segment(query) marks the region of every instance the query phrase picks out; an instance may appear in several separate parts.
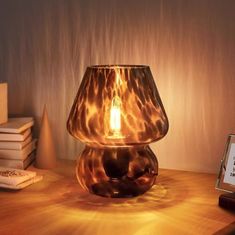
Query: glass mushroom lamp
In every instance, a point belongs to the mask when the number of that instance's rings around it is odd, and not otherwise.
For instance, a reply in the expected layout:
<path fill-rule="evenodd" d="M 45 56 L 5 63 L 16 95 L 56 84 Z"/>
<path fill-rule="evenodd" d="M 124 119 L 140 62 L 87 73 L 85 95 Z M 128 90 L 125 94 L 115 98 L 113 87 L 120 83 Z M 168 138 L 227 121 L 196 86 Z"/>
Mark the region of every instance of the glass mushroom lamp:
<path fill-rule="evenodd" d="M 83 188 L 94 194 L 106 197 L 133 197 L 144 193 L 154 185 L 158 171 L 158 163 L 157 159 L 149 146 L 149 144 L 164 137 L 168 130 L 168 120 L 149 67 L 140 65 L 99 65 L 88 67 L 83 78 L 69 116 L 67 123 L 67 128 L 70 134 L 86 144 L 85 148 L 77 160 L 76 172 L 78 181 Z"/>

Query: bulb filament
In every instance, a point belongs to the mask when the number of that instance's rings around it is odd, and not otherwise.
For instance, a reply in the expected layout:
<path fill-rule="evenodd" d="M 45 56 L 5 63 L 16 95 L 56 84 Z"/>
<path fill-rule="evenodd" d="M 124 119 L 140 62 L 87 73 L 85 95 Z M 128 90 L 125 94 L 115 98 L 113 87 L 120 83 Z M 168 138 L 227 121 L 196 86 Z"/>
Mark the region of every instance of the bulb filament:
<path fill-rule="evenodd" d="M 115 96 L 112 101 L 110 113 L 110 128 L 113 135 L 118 137 L 121 136 L 121 132 L 120 134 L 121 128 L 121 99 L 117 96 Z"/>

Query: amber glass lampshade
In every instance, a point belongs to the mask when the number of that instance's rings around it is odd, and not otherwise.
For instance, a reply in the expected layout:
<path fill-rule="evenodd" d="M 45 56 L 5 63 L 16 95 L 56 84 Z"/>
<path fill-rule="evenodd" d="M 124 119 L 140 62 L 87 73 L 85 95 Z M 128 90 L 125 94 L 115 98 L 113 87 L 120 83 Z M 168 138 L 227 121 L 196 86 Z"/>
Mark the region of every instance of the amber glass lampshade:
<path fill-rule="evenodd" d="M 71 110 L 67 124 L 68 131 L 73 136 L 86 144 L 84 151 L 78 158 L 77 165 L 77 177 L 82 187 L 95 194 L 108 197 L 131 197 L 136 196 L 145 192 L 154 184 L 158 171 L 158 162 L 148 144 L 164 137 L 168 130 L 168 120 L 149 67 L 140 65 L 103 65 L 88 67 L 86 71 Z"/>

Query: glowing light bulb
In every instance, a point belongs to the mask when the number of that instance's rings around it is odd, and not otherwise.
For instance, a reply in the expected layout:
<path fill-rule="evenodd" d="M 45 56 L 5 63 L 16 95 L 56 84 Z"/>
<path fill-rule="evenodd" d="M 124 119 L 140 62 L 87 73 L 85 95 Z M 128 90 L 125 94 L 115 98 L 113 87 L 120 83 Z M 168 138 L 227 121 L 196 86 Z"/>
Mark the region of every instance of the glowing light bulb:
<path fill-rule="evenodd" d="M 114 136 L 120 136 L 121 124 L 121 99 L 117 96 L 113 98 L 111 106 L 110 115 L 110 128 Z"/>

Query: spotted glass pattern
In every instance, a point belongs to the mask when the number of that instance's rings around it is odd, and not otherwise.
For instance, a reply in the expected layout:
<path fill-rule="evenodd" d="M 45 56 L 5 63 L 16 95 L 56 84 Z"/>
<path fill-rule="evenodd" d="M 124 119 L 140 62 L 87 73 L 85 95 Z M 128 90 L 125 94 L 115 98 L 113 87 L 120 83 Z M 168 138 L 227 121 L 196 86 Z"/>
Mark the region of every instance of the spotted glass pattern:
<path fill-rule="evenodd" d="M 152 187 L 155 182 L 158 171 L 158 164 L 157 159 L 151 149 L 147 146 L 130 147 L 126 148 L 119 147 L 115 148 L 94 148 L 86 146 L 84 150 L 78 159 L 76 171 L 78 180 L 82 187 L 90 192 L 100 196 L 111 197 L 132 197 L 140 195 L 144 193 Z"/>
<path fill-rule="evenodd" d="M 68 130 L 72 136 L 90 145 L 108 146 L 121 146 L 141 144 L 147 144 L 160 139 L 165 136 L 168 130 L 168 120 L 150 70 L 148 66 L 111 65 L 105 66 L 92 66 L 87 68 L 73 105 L 69 117 L 67 124 Z M 114 136 L 110 129 L 110 114 L 113 101 L 117 96 L 120 101 L 120 119 L 121 125 L 120 136 Z"/>

